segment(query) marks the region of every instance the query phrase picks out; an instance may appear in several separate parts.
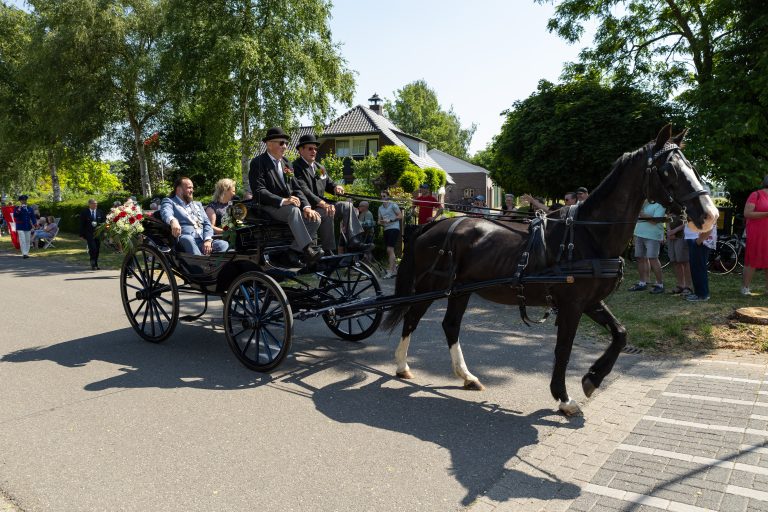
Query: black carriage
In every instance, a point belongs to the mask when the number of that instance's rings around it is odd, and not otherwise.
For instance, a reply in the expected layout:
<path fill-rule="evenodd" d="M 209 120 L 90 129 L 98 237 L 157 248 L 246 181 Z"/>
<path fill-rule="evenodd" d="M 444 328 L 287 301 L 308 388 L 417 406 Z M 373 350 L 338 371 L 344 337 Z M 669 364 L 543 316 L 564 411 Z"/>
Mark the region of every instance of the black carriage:
<path fill-rule="evenodd" d="M 296 268 L 282 261 L 293 239 L 288 226 L 259 214 L 258 206 L 241 202 L 240 213 L 245 225 L 236 230 L 235 243 L 227 252 L 201 256 L 177 251 L 168 225 L 162 222 L 157 213 L 143 219 L 144 235 L 135 252 L 125 257 L 120 276 L 121 295 L 125 311 L 134 330 L 147 341 L 159 343 L 171 336 L 179 321 L 195 321 L 206 312 L 210 295 L 220 298 L 224 305 L 224 330 L 229 345 L 239 360 L 250 369 L 265 372 L 276 368 L 290 351 L 294 321 L 320 316 L 333 333 L 345 340 L 360 341 L 370 336 L 379 326 L 383 313 L 380 308 L 348 309 L 337 313 L 338 306 L 374 301 L 383 293 L 375 272 L 360 259 L 360 253 L 325 256 L 312 268 Z M 186 292 L 204 296 L 203 310 L 199 314 L 180 317 L 180 295 Z"/>

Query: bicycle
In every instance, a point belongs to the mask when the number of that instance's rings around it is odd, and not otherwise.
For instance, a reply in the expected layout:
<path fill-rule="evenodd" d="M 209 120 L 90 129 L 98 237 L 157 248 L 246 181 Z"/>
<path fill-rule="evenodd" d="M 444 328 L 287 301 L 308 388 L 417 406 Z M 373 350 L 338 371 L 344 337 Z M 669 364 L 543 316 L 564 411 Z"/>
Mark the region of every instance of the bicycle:
<path fill-rule="evenodd" d="M 739 263 L 739 255 L 737 250 L 731 243 L 731 235 L 717 240 L 715 249 L 711 250 L 709 254 L 708 267 L 708 272 L 713 274 L 720 275 L 728 274 L 735 270 Z"/>

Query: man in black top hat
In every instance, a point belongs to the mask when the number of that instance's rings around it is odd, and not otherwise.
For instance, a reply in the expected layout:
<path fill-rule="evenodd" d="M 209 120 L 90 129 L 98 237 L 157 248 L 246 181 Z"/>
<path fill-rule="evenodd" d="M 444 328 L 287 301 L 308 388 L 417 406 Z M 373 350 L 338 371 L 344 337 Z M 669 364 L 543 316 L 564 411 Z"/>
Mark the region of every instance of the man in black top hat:
<path fill-rule="evenodd" d="M 363 242 L 363 229 L 350 202 L 341 202 L 335 203 L 324 198 L 324 192 L 340 195 L 344 194 L 343 186 L 336 184 L 330 177 L 324 167 L 316 161 L 318 142 L 314 134 L 305 134 L 300 137 L 297 149 L 300 155 L 293 163 L 296 178 L 309 203 L 319 215 L 321 219 L 319 233 L 323 249 L 327 254 L 337 249 L 334 231 L 334 219 L 339 217 L 346 226 L 347 250 L 355 252 L 363 252 L 371 249 L 373 245 Z"/>
<path fill-rule="evenodd" d="M 252 159 L 250 164 L 249 179 L 255 201 L 259 203 L 260 207 L 275 219 L 287 223 L 294 237 L 294 242 L 291 247 L 296 252 L 303 253 L 305 262 L 311 265 L 324 255 L 322 250 L 314 247 L 312 242 L 320 225 L 320 217 L 312 208 L 295 178 L 288 162 L 284 157 L 290 138 L 280 127 L 274 127 L 269 129 L 262 141 L 266 143 L 266 152 Z"/>
<path fill-rule="evenodd" d="M 589 195 L 589 190 L 585 187 L 580 187 L 576 189 L 576 197 L 578 202 L 580 203 L 587 199 Z"/>

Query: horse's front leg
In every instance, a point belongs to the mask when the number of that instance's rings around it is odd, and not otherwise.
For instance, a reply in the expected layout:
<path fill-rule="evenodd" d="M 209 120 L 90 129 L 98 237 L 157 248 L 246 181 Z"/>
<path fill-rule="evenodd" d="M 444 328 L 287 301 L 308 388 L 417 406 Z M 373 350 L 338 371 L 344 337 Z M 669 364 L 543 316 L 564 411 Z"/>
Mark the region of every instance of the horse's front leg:
<path fill-rule="evenodd" d="M 581 414 L 581 410 L 576 402 L 570 398 L 567 392 L 565 381 L 565 377 L 575 335 L 583 311 L 573 308 L 561 308 L 558 313 L 557 323 L 558 327 L 554 366 L 550 386 L 550 390 L 553 397 L 560 402 L 558 408 L 567 415 Z"/>
<path fill-rule="evenodd" d="M 398 378 L 409 379 L 413 379 L 414 377 L 407 362 L 407 357 L 411 335 L 418 325 L 419 321 L 432 303 L 428 301 L 423 303 L 416 303 L 410 306 L 404 317 L 401 339 L 395 352 L 395 357 L 397 366 L 396 375 Z"/>
<path fill-rule="evenodd" d="M 595 389 L 599 387 L 603 380 L 611 371 L 621 351 L 626 346 L 627 340 L 626 329 L 616 318 L 602 300 L 600 303 L 593 307 L 587 309 L 585 312 L 591 319 L 600 325 L 609 329 L 612 336 L 612 341 L 605 351 L 591 367 L 582 379 L 582 387 L 584 392 L 587 397 L 591 396 Z"/>
<path fill-rule="evenodd" d="M 464 388 L 470 390 L 483 390 L 484 387 L 476 376 L 470 373 L 465 362 L 459 341 L 459 335 L 462 318 L 468 304 L 471 294 L 466 294 L 452 297 L 448 301 L 446 312 L 442 324 L 450 352 L 454 374 L 464 380 Z"/>

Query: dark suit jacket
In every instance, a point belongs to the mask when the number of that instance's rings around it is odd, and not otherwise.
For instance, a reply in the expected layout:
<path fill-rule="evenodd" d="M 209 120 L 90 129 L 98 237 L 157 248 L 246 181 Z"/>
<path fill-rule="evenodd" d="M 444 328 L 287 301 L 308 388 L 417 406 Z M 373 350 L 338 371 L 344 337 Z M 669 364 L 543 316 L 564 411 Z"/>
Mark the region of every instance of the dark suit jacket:
<path fill-rule="evenodd" d="M 302 209 L 310 205 L 294 176 L 287 185 L 284 178 L 280 176 L 269 154 L 265 152 L 251 160 L 249 175 L 249 180 L 254 198 L 259 204 L 279 208 L 282 200 L 293 195 L 300 199 Z M 292 168 L 286 159 L 283 159 L 283 169 Z"/>
<path fill-rule="evenodd" d="M 334 193 L 334 190 L 337 185 L 330 177 L 327 172 L 320 173 L 319 170 L 325 171 L 325 168 L 317 162 L 315 162 L 316 172 L 313 174 L 308 163 L 300 157 L 293 162 L 293 166 L 295 173 L 295 177 L 298 181 L 301 188 L 312 206 L 315 207 L 319 202 L 324 200 L 324 192 Z"/>
<path fill-rule="evenodd" d="M 80 236 L 86 238 L 93 238 L 95 228 L 92 224 L 91 209 L 86 208 L 80 212 Z M 97 208 L 96 211 L 96 222 L 101 225 L 106 220 L 104 212 Z"/>

